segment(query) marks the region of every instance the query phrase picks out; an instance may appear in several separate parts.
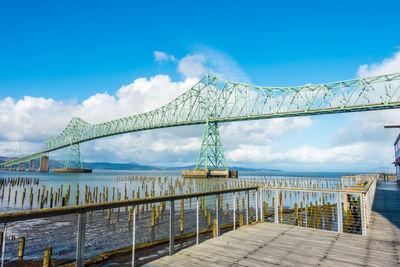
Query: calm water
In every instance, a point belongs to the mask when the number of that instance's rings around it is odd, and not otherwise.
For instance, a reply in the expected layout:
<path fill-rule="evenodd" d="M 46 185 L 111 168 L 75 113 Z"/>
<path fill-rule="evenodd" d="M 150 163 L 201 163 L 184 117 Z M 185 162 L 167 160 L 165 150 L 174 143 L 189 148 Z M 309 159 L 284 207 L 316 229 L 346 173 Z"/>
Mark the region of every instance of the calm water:
<path fill-rule="evenodd" d="M 107 189 L 110 202 L 114 191 L 116 201 L 120 193 L 123 199 L 126 189 L 128 198 L 131 198 L 132 190 L 135 195 L 139 192 L 142 198 L 146 192 L 154 191 L 156 196 L 165 191 L 172 185 L 176 194 L 188 193 L 188 189 L 197 191 L 218 186 L 218 181 L 207 188 L 203 185 L 210 180 L 194 179 L 187 179 L 183 181 L 180 175 L 180 171 L 130 171 L 94 170 L 93 173 L 68 174 L 50 173 L 0 171 L 0 178 L 30 177 L 39 179 L 39 185 L 32 185 L 26 186 L 26 195 L 24 203 L 22 199 L 23 186 L 2 186 L 5 190 L 3 199 L 0 203 L 0 211 L 4 212 L 39 208 L 39 198 L 43 193 L 43 189 L 47 192 L 56 192 L 63 186 L 62 196 L 64 196 L 69 186 L 71 194 L 69 205 L 74 205 L 77 186 L 79 186 L 79 203 L 85 203 L 85 185 L 93 195 L 99 196 Z M 55 259 L 74 259 L 77 217 L 73 215 L 68 215 L 8 224 L 6 258 L 13 260 L 17 254 L 18 248 L 18 238 L 22 236 L 26 238 L 26 259 L 40 259 L 46 246 L 53 246 L 53 255 Z M 107 211 L 98 211 L 87 217 L 87 224 L 85 256 L 88 257 L 97 255 L 101 252 L 130 245 L 132 233 L 130 224 L 127 219 L 129 214 L 125 208 L 119 211 L 113 210 L 111 218 L 107 220 Z M 311 177 L 311 179 L 303 179 L 303 181 L 323 181 L 322 184 L 328 183 L 337 184 L 340 179 L 319 179 L 323 177 L 338 178 L 344 175 L 351 175 L 355 173 L 323 172 L 281 172 L 277 173 L 263 172 L 250 172 L 242 171 L 238 173 L 242 179 L 230 179 L 230 183 L 237 181 L 248 181 L 256 179 L 280 181 L 278 180 L 294 181 L 296 177 Z M 150 227 L 151 209 L 141 207 L 137 222 L 137 242 L 142 243 L 157 240 L 168 237 L 168 210 L 157 222 L 156 227 Z M 195 203 L 191 200 L 185 200 L 185 229 L 183 233 L 193 232 L 195 228 Z M 229 215 L 222 214 L 221 224 L 232 223 L 232 196 L 223 196 L 222 208 L 229 203 Z M 305 200 L 304 195 L 285 193 L 285 207 L 292 208 L 293 204 Z M 205 204 L 213 217 L 215 212 L 215 196 L 205 198 Z M 203 215 L 200 222 L 202 229 L 207 228 L 208 223 L 207 216 Z M 179 229 L 179 204 L 176 203 L 176 224 L 175 229 Z M 29 194 L 31 187 L 33 194 L 33 205 L 29 206 Z M 272 204 L 272 196 L 265 195 L 264 200 Z M 254 206 L 254 195 L 250 199 L 250 206 Z M 95 186 L 99 188 L 97 194 L 93 194 Z M 243 199 L 245 195 L 238 195 L 239 200 Z M 325 195 L 326 200 L 330 201 L 330 195 Z M 311 198 L 321 198 L 316 196 L 310 195 Z M 15 200 L 15 191 L 19 191 Z M 10 201 L 7 200 L 10 191 Z M 56 205 L 60 207 L 60 202 Z"/>
<path fill-rule="evenodd" d="M 115 188 L 115 200 L 117 200 L 118 192 L 123 194 L 126 186 L 128 193 L 128 197 L 131 198 L 131 192 L 135 190 L 135 198 L 138 190 L 143 189 L 144 183 L 151 187 L 151 181 L 127 180 L 127 177 L 152 177 L 165 179 L 167 177 L 172 184 L 177 181 L 181 180 L 180 171 L 176 170 L 171 171 L 159 170 L 145 170 L 141 171 L 135 170 L 93 170 L 93 173 L 71 173 L 67 174 L 59 173 L 20 172 L 14 171 L 0 171 L 0 178 L 30 177 L 35 178 L 39 178 L 39 185 L 26 186 L 26 195 L 24 203 L 22 203 L 22 187 L 12 187 L 10 192 L 9 187 L 4 188 L 4 196 L 2 202 L 0 199 L 0 212 L 4 212 L 40 208 L 39 204 L 37 200 L 38 194 L 42 194 L 43 190 L 56 192 L 63 185 L 63 196 L 69 186 L 71 194 L 69 205 L 74 205 L 77 188 L 79 185 L 80 195 L 79 204 L 84 202 L 83 198 L 86 185 L 91 192 L 97 186 L 100 194 L 103 188 L 109 188 L 109 200 L 111 200 L 112 188 Z M 254 178 L 258 179 L 262 178 L 297 177 L 314 177 L 318 178 L 323 177 L 338 178 L 344 175 L 351 175 L 355 173 L 343 172 L 272 172 L 250 171 L 239 171 L 240 178 Z M 32 186 L 34 203 L 30 208 L 29 201 L 29 191 Z M 160 188 L 157 182 L 154 189 L 157 193 L 167 188 Z M 177 188 L 178 193 L 187 193 L 184 188 Z M 18 190 L 16 202 L 15 201 L 15 190 Z M 144 197 L 144 190 L 141 190 L 140 195 Z M 11 201 L 7 202 L 9 192 Z M 59 200 L 57 206 L 62 205 Z"/>

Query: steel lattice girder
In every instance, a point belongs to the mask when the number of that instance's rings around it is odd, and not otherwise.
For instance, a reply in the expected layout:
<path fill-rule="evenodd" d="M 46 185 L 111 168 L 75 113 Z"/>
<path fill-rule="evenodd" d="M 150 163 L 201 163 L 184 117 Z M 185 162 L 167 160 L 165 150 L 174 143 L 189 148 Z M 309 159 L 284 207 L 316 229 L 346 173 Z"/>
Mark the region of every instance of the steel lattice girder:
<path fill-rule="evenodd" d="M 276 118 L 280 117 L 301 116 L 387 109 L 400 108 L 400 73 L 390 74 L 315 85 L 310 84 L 296 87 L 263 87 L 227 81 L 210 74 L 208 74 L 189 90 L 166 105 L 152 111 L 93 125 L 86 122 L 79 118 L 73 118 L 60 135 L 44 143 L 42 151 L 19 159 L 0 164 L 4 166 L 9 166 L 40 157 L 39 155 L 75 144 L 91 140 L 130 132 L 169 127 L 199 124 L 205 124 L 207 119 L 211 122 L 221 122 Z"/>
<path fill-rule="evenodd" d="M 226 163 L 225 159 L 221 140 L 219 132 L 218 123 L 216 122 L 209 123 L 207 120 L 206 123 L 201 146 L 198 158 L 196 169 L 226 169 Z"/>
<path fill-rule="evenodd" d="M 68 151 L 67 158 L 64 165 L 64 168 L 78 168 L 82 169 L 83 167 L 81 159 L 79 143 L 78 144 L 74 144 L 70 146 L 69 145 Z"/>

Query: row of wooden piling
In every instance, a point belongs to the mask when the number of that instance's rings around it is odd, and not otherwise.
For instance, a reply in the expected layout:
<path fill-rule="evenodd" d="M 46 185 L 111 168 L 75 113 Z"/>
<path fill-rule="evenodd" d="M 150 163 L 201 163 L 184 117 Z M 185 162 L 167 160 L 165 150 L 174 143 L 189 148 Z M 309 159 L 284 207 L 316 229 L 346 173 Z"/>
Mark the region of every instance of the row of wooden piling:
<path fill-rule="evenodd" d="M 338 181 L 329 183 L 327 179 L 324 181 L 315 181 L 310 177 L 301 178 L 299 182 L 297 178 L 283 178 L 283 181 L 278 178 L 263 178 L 259 179 L 253 178 L 227 179 L 194 179 L 183 179 L 163 177 L 128 176 L 130 177 L 118 177 L 117 181 L 141 182 L 137 189 L 138 197 L 146 197 L 160 195 L 166 195 L 185 194 L 195 192 L 202 192 L 212 190 L 219 190 L 235 188 L 240 188 L 250 186 L 275 186 L 286 187 L 291 186 L 315 188 L 327 188 L 330 184 L 332 188 L 338 188 Z M 42 208 L 47 205 L 48 207 L 63 206 L 69 205 L 70 198 L 69 194 L 64 197 L 62 193 L 62 184 L 53 195 L 51 187 L 49 193 L 45 192 L 43 187 L 42 193 L 43 197 L 40 196 L 38 191 L 39 207 Z M 91 188 L 85 185 L 85 194 L 83 202 L 87 204 L 92 203 L 109 202 L 109 187 L 103 187 L 101 192 L 97 186 Z M 18 178 L 7 178 L 3 184 L 23 185 L 28 184 L 38 184 L 38 179 L 34 180 L 29 180 L 30 178 L 16 177 Z M 115 194 L 115 186 L 113 189 L 112 200 L 128 199 L 126 182 L 125 184 L 125 193 L 124 197 L 120 191 Z M 74 205 L 80 205 L 79 185 L 78 183 Z M 14 203 L 16 202 L 18 193 L 14 192 Z M 160 190 L 159 195 L 155 191 L 157 181 L 157 186 Z M 4 186 L 2 192 L 2 200 L 4 197 Z M 148 185 L 152 186 L 148 193 Z M 140 195 L 140 187 L 144 193 Z M 132 190 L 132 195 L 135 195 L 135 190 Z M 11 193 L 10 187 L 8 192 Z M 11 197 L 9 193 L 9 200 Z M 289 195 L 291 198 L 292 193 Z"/>
<path fill-rule="evenodd" d="M 6 186 L 10 186 L 12 187 L 16 186 L 35 185 L 39 185 L 39 178 L 29 177 L 7 177 L 5 178 L 0 178 L 0 187 Z"/>

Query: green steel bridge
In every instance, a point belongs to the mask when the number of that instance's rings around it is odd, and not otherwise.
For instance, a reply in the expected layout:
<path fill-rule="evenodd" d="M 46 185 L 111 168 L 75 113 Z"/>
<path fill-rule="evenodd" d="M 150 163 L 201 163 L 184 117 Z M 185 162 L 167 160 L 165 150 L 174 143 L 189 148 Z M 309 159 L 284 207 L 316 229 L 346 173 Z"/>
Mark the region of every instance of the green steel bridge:
<path fill-rule="evenodd" d="M 83 142 L 115 135 L 139 131 L 161 128 L 201 124 L 206 124 L 197 163 L 197 168 L 211 169 L 226 168 L 226 164 L 218 128 L 218 123 L 225 122 L 299 116 L 378 110 L 400 108 L 400 73 L 383 75 L 315 85 L 311 84 L 293 87 L 265 87 L 227 81 L 210 74 L 206 75 L 190 89 L 169 103 L 155 110 L 98 124 L 91 124 L 79 118 L 73 118 L 62 132 L 55 138 L 44 143 L 42 151 L 0 164 L 1 168 L 10 167 L 39 158 L 51 152 L 62 148 L 69 147 L 65 168 L 82 168 L 79 144 Z"/>

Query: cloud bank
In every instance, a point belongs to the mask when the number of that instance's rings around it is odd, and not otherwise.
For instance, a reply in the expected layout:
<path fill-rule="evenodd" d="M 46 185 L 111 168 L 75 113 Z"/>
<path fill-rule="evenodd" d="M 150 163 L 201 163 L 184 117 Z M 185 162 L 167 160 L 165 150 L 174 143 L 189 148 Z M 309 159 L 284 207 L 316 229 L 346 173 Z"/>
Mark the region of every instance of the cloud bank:
<path fill-rule="evenodd" d="M 0 100 L 0 123 L 7 127 L 0 127 L 0 156 L 19 156 L 39 151 L 44 141 L 52 138 L 59 134 L 73 116 L 80 117 L 90 123 L 98 123 L 155 109 L 169 102 L 193 86 L 201 76 L 208 72 L 216 73 L 226 79 L 250 83 L 249 79 L 238 63 L 229 56 L 219 51 L 206 47 L 197 47 L 193 52 L 181 58 L 159 51 L 154 51 L 154 58 L 156 62 L 175 61 L 177 71 L 184 78 L 180 81 L 172 81 L 168 75 L 158 75 L 138 78 L 123 86 L 112 96 L 106 92 L 96 94 L 79 103 L 75 100 L 67 100 L 59 101 L 49 98 L 26 96 L 22 99 L 13 99 L 9 97 Z M 398 123 L 399 114 L 397 110 L 340 115 L 347 119 L 340 126 L 326 129 L 325 145 L 315 145 L 310 138 L 295 142 L 286 137 L 313 131 L 319 126 L 312 117 L 285 118 L 220 124 L 221 135 L 228 165 L 254 166 L 268 168 L 281 168 L 287 170 L 344 170 L 367 169 L 372 166 L 388 166 L 392 161 L 393 149 L 392 144 L 397 131 L 383 129 L 384 123 Z M 82 156 L 85 161 L 138 162 L 143 164 L 164 165 L 179 165 L 192 164 L 196 162 L 204 126 L 198 125 L 132 133 L 96 140 L 82 144 Z M 400 71 L 400 52 L 396 52 L 392 57 L 375 64 L 359 66 L 358 73 L 360 77 Z M 65 152 L 57 152 L 51 155 L 64 159 Z"/>

